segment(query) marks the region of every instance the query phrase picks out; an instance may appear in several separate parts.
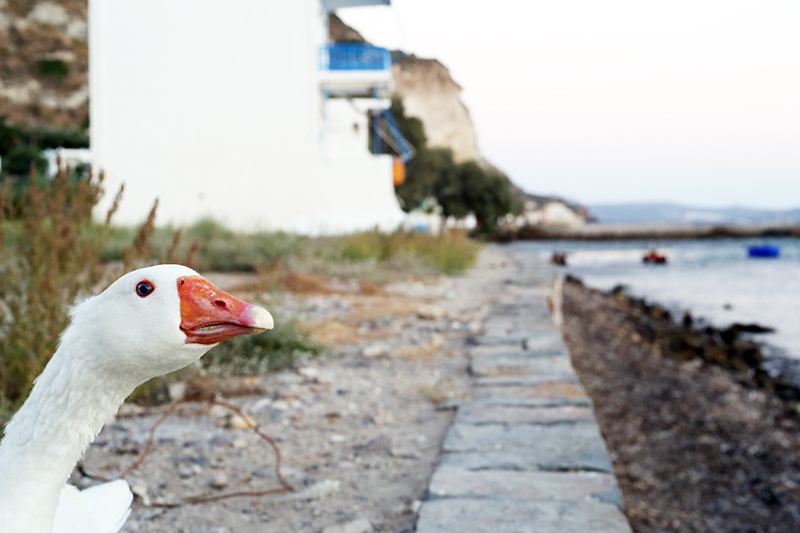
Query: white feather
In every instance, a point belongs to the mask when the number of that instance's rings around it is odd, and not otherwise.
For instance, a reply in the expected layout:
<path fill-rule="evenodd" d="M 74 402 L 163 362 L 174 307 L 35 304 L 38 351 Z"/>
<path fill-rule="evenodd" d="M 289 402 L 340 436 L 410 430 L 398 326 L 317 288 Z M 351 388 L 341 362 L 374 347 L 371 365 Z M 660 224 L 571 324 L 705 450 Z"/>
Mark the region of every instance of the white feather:
<path fill-rule="evenodd" d="M 121 529 L 130 513 L 130 507 L 133 500 L 133 495 L 127 482 L 123 480 L 118 480 L 101 484 L 80 491 L 71 485 L 66 485 L 62 491 L 56 512 L 53 533 L 116 533 Z"/>

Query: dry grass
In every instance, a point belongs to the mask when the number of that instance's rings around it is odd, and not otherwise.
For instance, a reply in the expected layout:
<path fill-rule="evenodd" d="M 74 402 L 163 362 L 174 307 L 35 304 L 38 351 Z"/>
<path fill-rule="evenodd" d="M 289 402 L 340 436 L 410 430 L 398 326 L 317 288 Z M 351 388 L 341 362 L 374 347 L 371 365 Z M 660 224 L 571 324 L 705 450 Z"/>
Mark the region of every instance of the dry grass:
<path fill-rule="evenodd" d="M 443 353 L 443 351 L 440 344 L 432 343 L 413 346 L 402 347 L 398 352 L 398 356 L 409 358 L 434 358 Z"/>
<path fill-rule="evenodd" d="M 377 295 L 368 297 L 349 297 L 348 300 L 351 305 L 350 319 L 357 321 L 365 321 L 378 320 L 385 316 L 402 317 L 414 315 L 416 314 L 420 304 L 418 300 L 392 295 Z"/>
<path fill-rule="evenodd" d="M 289 271 L 282 274 L 279 279 L 279 284 L 285 289 L 291 292 L 302 294 L 331 294 L 343 291 L 337 290 L 331 280 L 322 276 L 308 273 L 296 272 Z"/>
<path fill-rule="evenodd" d="M 59 336 L 69 323 L 67 310 L 80 293 L 91 294 L 95 288 L 109 282 L 109 269 L 99 260 L 99 252 L 110 233 L 110 223 L 119 201 L 119 194 L 107 215 L 106 224 L 98 227 L 92 221 L 92 210 L 103 193 L 102 178 L 72 181 L 63 168 L 50 183 L 40 184 L 33 173 L 30 178 L 29 198 L 19 209 L 22 218 L 17 223 L 18 235 L 13 239 L 8 238 L 6 218 L 11 209 L 9 202 L 9 181 L 5 180 L 0 197 L 0 268 L 4 272 L 0 279 L 0 328 L 4 333 L 0 339 L 0 399 L 13 405 L 25 398 L 32 387 L 33 379 L 39 375 L 56 348 Z M 129 256 L 132 262 L 137 258 L 133 251 Z M 139 236 L 146 240 L 146 233 Z"/>
<path fill-rule="evenodd" d="M 299 328 L 306 332 L 317 342 L 328 345 L 338 345 L 355 343 L 365 340 L 376 340 L 385 339 L 397 336 L 397 333 L 388 330 L 384 328 L 367 332 L 359 331 L 359 326 L 345 321 L 335 320 L 325 320 L 323 321 L 310 321 L 300 324 Z"/>

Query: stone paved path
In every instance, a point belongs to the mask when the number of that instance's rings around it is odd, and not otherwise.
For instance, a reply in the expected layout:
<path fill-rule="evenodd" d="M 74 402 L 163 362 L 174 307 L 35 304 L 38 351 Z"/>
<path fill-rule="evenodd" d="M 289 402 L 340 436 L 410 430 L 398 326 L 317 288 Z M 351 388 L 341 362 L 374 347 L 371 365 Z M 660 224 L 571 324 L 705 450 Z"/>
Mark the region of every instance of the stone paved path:
<path fill-rule="evenodd" d="M 430 482 L 428 499 L 421 506 L 417 533 L 462 532 L 543 533 L 630 533 L 630 528 L 622 511 L 622 499 L 588 398 L 577 378 L 560 332 L 553 323 L 546 300 L 554 273 L 547 265 L 532 263 L 532 258 L 509 250 L 517 267 L 514 277 L 506 282 L 496 299 L 483 335 L 475 339 L 471 354 L 474 400 L 456 403 L 457 414 L 445 440 L 443 457 Z"/>

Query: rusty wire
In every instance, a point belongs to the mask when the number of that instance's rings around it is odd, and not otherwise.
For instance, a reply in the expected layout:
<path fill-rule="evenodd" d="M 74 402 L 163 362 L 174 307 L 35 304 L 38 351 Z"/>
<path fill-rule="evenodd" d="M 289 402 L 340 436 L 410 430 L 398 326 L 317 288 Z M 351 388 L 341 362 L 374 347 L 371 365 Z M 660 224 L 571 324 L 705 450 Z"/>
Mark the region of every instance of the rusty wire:
<path fill-rule="evenodd" d="M 211 397 L 196 396 L 182 399 L 174 402 L 150 428 L 148 440 L 142 453 L 138 459 L 120 475 L 120 479 L 124 479 L 141 465 L 151 453 L 155 437 L 155 433 L 159 426 L 182 405 L 191 402 L 203 402 L 224 407 L 234 412 L 247 422 L 250 429 L 254 431 L 258 436 L 270 444 L 276 455 L 275 474 L 282 487 L 255 491 L 239 491 L 226 493 L 184 497 L 181 502 L 163 503 L 152 502 L 149 506 L 160 508 L 176 508 L 186 504 L 197 504 L 206 503 L 239 497 L 259 497 L 294 490 L 291 484 L 286 481 L 281 472 L 281 455 L 280 450 L 275 440 L 260 429 L 256 423 L 236 406 L 228 402 Z M 84 475 L 93 479 L 106 482 L 111 480 L 95 474 L 88 473 L 80 464 L 77 469 Z"/>

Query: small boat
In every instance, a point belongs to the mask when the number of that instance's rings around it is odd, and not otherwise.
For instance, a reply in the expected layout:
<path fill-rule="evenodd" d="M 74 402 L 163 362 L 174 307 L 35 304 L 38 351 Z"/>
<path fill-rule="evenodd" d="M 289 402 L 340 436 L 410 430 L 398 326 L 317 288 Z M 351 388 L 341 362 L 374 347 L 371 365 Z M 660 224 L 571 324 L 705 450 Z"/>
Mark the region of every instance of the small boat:
<path fill-rule="evenodd" d="M 780 246 L 774 245 L 757 245 L 753 246 L 748 246 L 748 254 L 750 257 L 761 258 L 774 258 L 779 257 L 781 249 Z"/>
<path fill-rule="evenodd" d="M 551 258 L 551 263 L 560 266 L 567 266 L 567 253 L 563 252 L 554 252 Z"/>
<path fill-rule="evenodd" d="M 656 250 L 652 250 L 645 254 L 642 259 L 643 263 L 648 264 L 667 264 L 667 257 L 663 254 Z"/>

